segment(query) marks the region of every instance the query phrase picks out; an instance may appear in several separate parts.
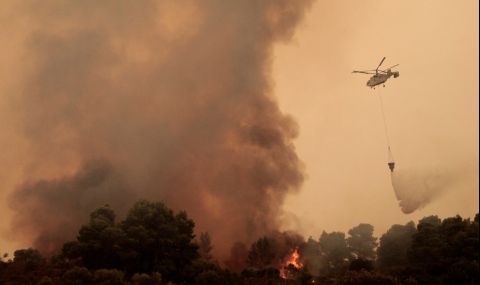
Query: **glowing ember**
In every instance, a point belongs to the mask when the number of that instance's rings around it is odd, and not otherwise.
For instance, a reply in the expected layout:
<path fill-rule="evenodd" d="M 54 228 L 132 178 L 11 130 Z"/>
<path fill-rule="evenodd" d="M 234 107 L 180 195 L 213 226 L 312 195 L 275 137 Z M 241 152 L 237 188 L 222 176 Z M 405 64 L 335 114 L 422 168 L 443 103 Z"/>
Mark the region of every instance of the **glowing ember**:
<path fill-rule="evenodd" d="M 288 271 L 292 266 L 296 269 L 300 269 L 304 266 L 303 265 L 300 261 L 300 255 L 297 248 L 287 257 L 280 270 L 280 277 L 284 279 L 288 279 Z"/>

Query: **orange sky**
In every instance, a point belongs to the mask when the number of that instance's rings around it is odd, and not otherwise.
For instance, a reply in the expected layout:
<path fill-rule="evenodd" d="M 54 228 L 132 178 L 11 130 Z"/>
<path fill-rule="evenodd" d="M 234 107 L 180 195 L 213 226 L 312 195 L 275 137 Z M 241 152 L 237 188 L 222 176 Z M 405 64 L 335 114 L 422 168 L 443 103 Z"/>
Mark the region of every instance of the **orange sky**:
<path fill-rule="evenodd" d="M 285 228 L 300 229 L 304 234 L 318 237 L 322 230 L 346 230 L 362 222 L 372 223 L 380 235 L 392 224 L 418 220 L 426 215 L 437 214 L 443 217 L 454 215 L 471 216 L 478 211 L 478 51 L 478 1 L 343 1 L 318 1 L 297 33 L 294 43 L 277 46 L 274 67 L 276 90 L 282 110 L 293 115 L 300 125 L 300 135 L 296 143 L 299 155 L 305 164 L 308 177 L 300 194 L 289 198 L 284 208 L 293 215 L 287 214 Z M 377 96 L 380 91 L 384 101 L 392 149 L 399 169 L 421 168 L 438 170 L 453 176 L 455 181 L 434 201 L 422 209 L 410 215 L 403 214 L 397 205 L 386 163 L 387 158 L 381 113 Z M 399 63 L 400 78 L 389 80 L 385 89 L 372 90 L 364 86 L 369 76 L 349 73 L 354 69 L 374 69 L 383 56 L 387 57 L 384 67 Z"/>
<path fill-rule="evenodd" d="M 440 0 L 418 1 L 388 1 L 318 0 L 297 30 L 294 42 L 277 44 L 273 64 L 274 90 L 282 110 L 296 119 L 301 131 L 296 142 L 297 151 L 306 168 L 307 178 L 299 194 L 289 196 L 285 204 L 284 228 L 297 230 L 306 235 L 319 236 L 322 230 L 346 230 L 362 222 L 373 223 L 379 236 L 393 223 L 403 223 L 433 214 L 445 217 L 453 215 L 471 216 L 479 210 L 478 197 L 478 75 L 478 0 L 455 1 Z M 24 245 L 8 239 L 10 212 L 7 207 L 7 193 L 19 183 L 23 174 L 22 163 L 28 160 L 28 146 L 15 130 L 17 123 L 15 114 L 20 106 L 11 104 L 17 91 L 22 90 L 15 78 L 28 64 L 22 56 L 25 35 L 30 31 L 29 20 L 16 15 L 17 1 L 2 1 L 0 12 L 0 23 L 8 23 L 0 37 L 0 135 L 0 220 L 0 250 L 10 251 Z M 392 150 L 399 170 L 425 169 L 440 172 L 450 177 L 453 181 L 445 191 L 424 208 L 410 215 L 403 214 L 400 210 L 393 191 L 386 162 L 387 157 L 383 125 L 377 96 L 380 91 L 384 99 Z M 374 69 L 383 56 L 387 57 L 384 66 L 399 64 L 400 77 L 389 81 L 384 89 L 374 91 L 364 86 L 369 76 L 350 73 L 354 69 Z"/>

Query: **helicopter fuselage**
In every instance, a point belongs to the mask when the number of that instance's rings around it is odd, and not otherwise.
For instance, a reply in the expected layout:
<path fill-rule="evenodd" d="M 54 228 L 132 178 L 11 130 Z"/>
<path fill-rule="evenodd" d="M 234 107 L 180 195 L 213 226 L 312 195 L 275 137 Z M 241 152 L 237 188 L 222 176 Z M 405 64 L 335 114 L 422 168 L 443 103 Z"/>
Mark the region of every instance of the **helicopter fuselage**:
<path fill-rule="evenodd" d="M 399 76 L 399 73 L 395 71 L 395 72 L 388 71 L 385 73 L 377 73 L 375 74 L 368 80 L 366 85 L 372 88 L 376 86 L 385 83 L 392 75 L 395 78 Z"/>
<path fill-rule="evenodd" d="M 384 83 L 389 79 L 391 75 L 385 74 L 374 74 L 367 82 L 367 86 L 372 87 L 372 88 L 376 86 Z"/>

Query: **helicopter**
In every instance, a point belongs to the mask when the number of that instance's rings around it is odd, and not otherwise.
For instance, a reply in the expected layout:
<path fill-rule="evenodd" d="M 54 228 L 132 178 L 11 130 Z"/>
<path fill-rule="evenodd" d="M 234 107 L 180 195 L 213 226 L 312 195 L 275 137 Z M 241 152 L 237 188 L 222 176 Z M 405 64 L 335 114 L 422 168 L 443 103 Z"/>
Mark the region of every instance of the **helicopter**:
<path fill-rule="evenodd" d="M 369 70 L 359 71 L 355 70 L 351 72 L 353 73 L 357 73 L 372 74 L 374 75 L 368 80 L 366 85 L 371 88 L 375 89 L 375 86 L 382 84 L 384 88 L 385 86 L 385 82 L 392 76 L 395 78 L 399 77 L 399 72 L 397 71 L 391 71 L 392 68 L 398 66 L 399 64 L 394 65 L 390 67 L 385 70 L 381 70 L 379 69 L 382 64 L 386 58 L 387 57 L 383 57 L 383 58 L 375 70 Z"/>

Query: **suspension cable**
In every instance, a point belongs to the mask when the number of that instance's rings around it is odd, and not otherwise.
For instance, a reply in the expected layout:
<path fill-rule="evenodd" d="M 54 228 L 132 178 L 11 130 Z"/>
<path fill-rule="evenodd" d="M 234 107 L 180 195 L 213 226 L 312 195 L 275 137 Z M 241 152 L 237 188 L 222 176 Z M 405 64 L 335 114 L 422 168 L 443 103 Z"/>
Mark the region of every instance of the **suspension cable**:
<path fill-rule="evenodd" d="M 383 120 L 385 137 L 386 139 L 388 152 L 389 160 L 393 161 L 393 155 L 391 151 L 389 135 L 388 134 L 387 122 L 385 113 L 384 108 L 383 100 L 381 94 L 381 93 L 379 88 L 378 95 Z"/>

